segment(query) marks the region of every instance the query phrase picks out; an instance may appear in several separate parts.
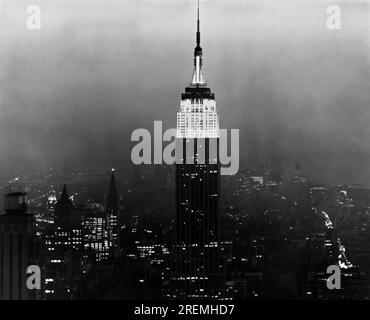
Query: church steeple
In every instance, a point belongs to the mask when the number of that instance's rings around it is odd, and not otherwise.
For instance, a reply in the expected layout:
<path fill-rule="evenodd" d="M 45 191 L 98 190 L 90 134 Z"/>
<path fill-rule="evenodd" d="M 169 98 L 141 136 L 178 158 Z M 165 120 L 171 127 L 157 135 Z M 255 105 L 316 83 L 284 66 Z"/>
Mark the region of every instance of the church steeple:
<path fill-rule="evenodd" d="M 68 196 L 66 185 L 64 184 L 61 196 L 57 203 L 57 206 L 60 207 L 72 207 L 73 209 L 73 204 L 71 200 L 69 198 L 69 194 Z"/>
<path fill-rule="evenodd" d="M 194 52 L 194 64 L 193 75 L 191 85 L 194 86 L 201 86 L 206 85 L 206 83 L 201 69 L 202 67 L 202 49 L 200 45 L 200 27 L 199 0 L 198 0 L 197 13 L 197 23 L 196 42 L 196 46 Z"/>
<path fill-rule="evenodd" d="M 67 229 L 71 228 L 74 223 L 76 218 L 79 218 L 73 214 L 74 212 L 74 207 L 73 203 L 69 198 L 69 194 L 68 196 L 66 185 L 64 184 L 60 199 L 57 202 L 55 206 L 55 225 L 56 227 L 67 228 Z"/>
<path fill-rule="evenodd" d="M 112 169 L 108 193 L 107 196 L 106 204 L 106 208 L 109 210 L 117 211 L 118 207 L 118 194 L 116 181 L 115 176 L 115 171 L 116 170 Z"/>
<path fill-rule="evenodd" d="M 60 201 L 64 201 L 64 202 L 69 200 L 69 197 L 67 191 L 66 186 L 64 183 L 63 188 L 61 196 Z"/>

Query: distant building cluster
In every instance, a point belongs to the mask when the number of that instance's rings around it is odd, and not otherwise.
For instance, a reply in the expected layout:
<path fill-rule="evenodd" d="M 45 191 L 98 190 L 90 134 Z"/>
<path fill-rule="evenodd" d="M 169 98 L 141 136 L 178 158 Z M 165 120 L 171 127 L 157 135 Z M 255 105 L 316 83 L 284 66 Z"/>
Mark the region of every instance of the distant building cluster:
<path fill-rule="evenodd" d="M 59 199 L 55 196 L 53 191 L 48 195 L 46 204 L 39 214 L 28 214 L 27 209 L 27 197 L 25 192 L 9 192 L 5 197 L 5 215 L 0 215 L 1 259 L 1 291 L 3 299 L 25 299 L 31 297 L 36 297 L 42 299 L 72 299 L 77 297 L 81 280 L 93 264 L 105 261 L 114 254 L 115 250 L 118 246 L 118 232 L 119 206 L 117 188 L 113 170 L 105 205 L 97 203 L 88 203 L 83 207 L 75 207 L 65 185 Z M 27 276 L 25 272 L 28 266 L 34 264 L 40 266 L 42 273 L 42 290 L 36 293 L 25 288 Z"/>

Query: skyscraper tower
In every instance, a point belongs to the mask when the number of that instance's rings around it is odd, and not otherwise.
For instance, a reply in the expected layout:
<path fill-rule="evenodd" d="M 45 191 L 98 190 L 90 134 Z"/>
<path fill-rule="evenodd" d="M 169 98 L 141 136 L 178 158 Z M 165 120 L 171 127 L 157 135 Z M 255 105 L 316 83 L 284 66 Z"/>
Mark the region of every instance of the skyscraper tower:
<path fill-rule="evenodd" d="M 118 204 L 118 194 L 116 182 L 115 177 L 115 172 L 113 168 L 111 172 L 111 177 L 106 202 L 106 208 L 108 225 L 109 233 L 109 238 L 113 246 L 117 246 L 118 242 L 118 215 L 119 211 Z"/>
<path fill-rule="evenodd" d="M 218 222 L 220 179 L 220 170 L 218 154 L 219 142 L 219 121 L 216 106 L 215 96 L 207 86 L 202 71 L 202 49 L 200 45 L 200 33 L 199 2 L 198 0 L 197 19 L 196 46 L 194 52 L 194 67 L 192 80 L 190 84 L 182 95 L 180 108 L 177 114 L 177 124 L 176 203 L 176 218 L 177 228 L 176 259 L 171 284 L 171 297 L 177 299 L 195 298 L 204 299 L 220 298 L 222 294 L 222 287 L 220 279 L 220 268 L 218 246 Z"/>
<path fill-rule="evenodd" d="M 26 271 L 28 266 L 39 263 L 35 260 L 36 256 L 35 225 L 33 215 L 27 213 L 26 197 L 26 193 L 22 192 L 11 192 L 5 195 L 5 215 L 0 215 L 0 300 L 26 300 L 36 298 L 34 290 L 29 290 L 26 285 L 27 276 Z"/>
<path fill-rule="evenodd" d="M 55 206 L 55 211 L 56 215 L 55 220 L 55 225 L 61 228 L 66 229 L 71 229 L 71 227 L 73 216 L 74 208 L 73 204 L 68 195 L 66 185 L 64 184 L 62 192 L 60 198 L 57 202 Z"/>
<path fill-rule="evenodd" d="M 46 236 L 45 260 L 45 268 L 46 280 L 44 288 L 45 297 L 47 300 L 60 299 L 67 300 L 72 299 L 76 295 L 78 284 L 82 271 L 83 249 L 83 238 L 81 222 L 81 216 L 74 207 L 73 203 L 68 195 L 66 185 L 64 185 L 60 198 L 55 205 L 55 221 L 53 227 Z"/>

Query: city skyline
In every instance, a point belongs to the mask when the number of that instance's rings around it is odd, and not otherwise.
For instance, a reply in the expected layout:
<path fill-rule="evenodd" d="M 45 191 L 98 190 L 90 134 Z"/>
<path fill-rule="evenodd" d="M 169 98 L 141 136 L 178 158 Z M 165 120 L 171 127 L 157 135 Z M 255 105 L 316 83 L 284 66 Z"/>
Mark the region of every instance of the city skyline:
<path fill-rule="evenodd" d="M 23 5 L 23 1 L 13 6 L 7 0 L 1 2 L 0 39 L 4 40 L 4 54 L 0 59 L 6 73 L 0 77 L 3 88 L 0 99 L 0 198 L 0 300 L 124 300 L 135 314 L 182 314 L 181 307 L 189 314 L 220 314 L 246 308 L 240 300 L 368 300 L 370 296 L 370 184 L 368 180 L 370 153 L 367 119 L 370 96 L 367 83 L 370 58 L 366 49 L 370 42 L 359 30 L 365 25 L 363 9 L 370 14 L 370 2 L 359 1 L 328 6 L 328 1 L 300 0 L 300 11 L 292 0 L 236 1 L 126 1 L 111 0 L 107 2 L 75 0 L 53 5 L 45 1 L 26 7 L 26 30 L 10 29 L 22 19 L 7 15 Z M 226 143 L 224 133 L 228 130 L 235 134 Z M 159 306 L 145 306 L 145 301 Z"/>

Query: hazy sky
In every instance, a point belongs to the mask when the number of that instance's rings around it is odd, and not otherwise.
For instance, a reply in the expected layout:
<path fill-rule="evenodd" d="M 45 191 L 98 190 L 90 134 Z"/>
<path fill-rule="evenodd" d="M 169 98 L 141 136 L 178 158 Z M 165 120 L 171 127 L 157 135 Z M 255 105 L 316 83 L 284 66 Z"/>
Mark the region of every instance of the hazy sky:
<path fill-rule="evenodd" d="M 152 129 L 154 120 L 163 120 L 167 128 L 176 127 L 176 114 L 182 92 L 191 79 L 193 50 L 195 42 L 196 0 L 1 0 L 0 31 L 0 172 L 22 168 L 46 168 L 50 166 L 104 165 L 120 166 L 130 161 L 130 133 L 140 127 Z M 201 24 L 205 79 L 216 95 L 222 128 L 240 128 L 241 166 L 250 166 L 267 159 L 274 167 L 291 168 L 296 161 L 301 161 L 303 168 L 334 182 L 361 182 L 370 185 L 370 27 L 370 1 L 250 0 L 203 0 L 201 4 Z M 330 32 L 326 27 L 326 9 L 329 4 L 338 4 L 342 12 L 342 30 Z M 27 8 L 31 3 L 41 7 L 41 31 L 31 31 L 26 28 Z"/>

